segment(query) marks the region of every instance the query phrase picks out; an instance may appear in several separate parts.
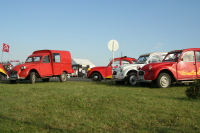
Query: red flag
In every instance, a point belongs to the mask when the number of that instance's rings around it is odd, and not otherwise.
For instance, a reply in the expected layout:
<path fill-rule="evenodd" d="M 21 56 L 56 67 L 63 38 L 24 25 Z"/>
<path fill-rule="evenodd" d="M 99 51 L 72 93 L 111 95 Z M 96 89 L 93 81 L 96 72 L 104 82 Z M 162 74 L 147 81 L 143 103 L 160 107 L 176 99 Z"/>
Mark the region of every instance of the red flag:
<path fill-rule="evenodd" d="M 4 43 L 3 42 L 3 47 L 2 51 L 5 52 L 9 52 L 9 50 L 10 46 Z"/>

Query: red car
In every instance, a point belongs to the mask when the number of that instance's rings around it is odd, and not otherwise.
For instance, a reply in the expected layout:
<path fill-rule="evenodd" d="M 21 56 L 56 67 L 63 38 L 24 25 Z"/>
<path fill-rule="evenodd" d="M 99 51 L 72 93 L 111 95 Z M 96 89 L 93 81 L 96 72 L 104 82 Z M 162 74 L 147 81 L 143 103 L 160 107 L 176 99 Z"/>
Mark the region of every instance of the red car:
<path fill-rule="evenodd" d="M 112 69 L 125 64 L 134 64 L 137 60 L 137 59 L 129 57 L 123 56 L 125 57 L 122 57 L 114 58 L 114 64 L 112 59 L 112 61 L 110 61 L 110 63 L 106 66 L 104 66 L 94 67 L 88 70 L 87 75 L 88 78 L 91 78 L 92 81 L 101 81 L 103 79 L 111 79 L 112 77 Z"/>
<path fill-rule="evenodd" d="M 170 87 L 171 83 L 176 82 L 184 83 L 188 82 L 192 82 L 196 79 L 200 79 L 200 48 L 187 48 L 189 49 L 178 50 L 172 51 L 167 54 L 164 59 L 161 63 L 151 63 L 144 66 L 142 68 L 138 73 L 138 75 L 139 81 L 141 85 L 145 85 L 149 83 L 155 83 L 159 88 L 163 88 Z"/>
<path fill-rule="evenodd" d="M 14 83 L 18 80 L 30 80 L 31 85 L 32 84 L 34 83 L 36 79 L 42 79 L 44 83 L 45 82 L 48 82 L 50 77 L 59 77 L 59 78 L 61 82 L 65 82 L 67 79 L 67 74 L 70 74 L 74 72 L 74 71 L 72 68 L 72 60 L 71 55 L 69 51 L 51 50 L 39 50 L 34 52 L 33 53 L 33 54 L 28 57 L 24 64 L 16 65 L 18 66 L 13 67 L 11 71 L 7 72 L 9 73 L 9 77 L 10 83 Z"/>

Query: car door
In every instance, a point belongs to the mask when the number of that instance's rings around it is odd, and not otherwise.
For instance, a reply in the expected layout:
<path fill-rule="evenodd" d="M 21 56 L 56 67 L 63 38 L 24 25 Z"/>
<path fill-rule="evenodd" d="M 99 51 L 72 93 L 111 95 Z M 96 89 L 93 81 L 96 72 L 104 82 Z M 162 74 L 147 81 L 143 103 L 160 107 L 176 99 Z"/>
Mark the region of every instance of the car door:
<path fill-rule="evenodd" d="M 196 67 L 195 62 L 194 51 L 187 51 L 183 53 L 180 58 L 179 62 L 177 64 L 177 75 L 178 79 L 187 80 L 187 79 L 190 80 L 196 78 Z"/>
<path fill-rule="evenodd" d="M 115 68 L 119 66 L 121 61 L 119 60 L 121 59 L 115 59 L 113 63 L 111 60 L 111 63 L 107 66 L 105 70 L 106 76 L 106 78 L 112 78 L 113 67 L 114 68 Z"/>
<path fill-rule="evenodd" d="M 200 78 L 200 51 L 196 51 L 195 53 L 196 57 L 195 55 L 196 59 L 196 65 L 197 77 Z"/>
<path fill-rule="evenodd" d="M 51 62 L 50 61 L 49 55 L 45 55 L 47 56 L 43 56 L 45 57 L 43 58 L 41 63 L 40 66 L 40 75 L 43 77 L 48 76 L 52 76 L 53 75 L 52 66 Z"/>

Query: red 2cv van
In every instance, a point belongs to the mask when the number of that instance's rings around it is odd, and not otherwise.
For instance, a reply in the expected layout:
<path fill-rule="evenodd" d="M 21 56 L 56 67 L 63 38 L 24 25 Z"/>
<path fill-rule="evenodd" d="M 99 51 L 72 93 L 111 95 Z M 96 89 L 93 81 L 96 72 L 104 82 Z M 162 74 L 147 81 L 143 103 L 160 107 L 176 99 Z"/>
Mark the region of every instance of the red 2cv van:
<path fill-rule="evenodd" d="M 10 83 L 14 83 L 18 80 L 30 80 L 31 85 L 32 84 L 35 83 L 35 80 L 40 78 L 44 81 L 42 82 L 48 82 L 50 77 L 59 77 L 60 81 L 63 82 L 67 81 L 67 74 L 69 74 L 73 73 L 74 70 L 72 68 L 72 60 L 71 55 L 69 51 L 53 50 L 37 50 L 39 51 L 34 51 L 33 54 L 28 57 L 24 64 L 21 64 L 14 67 L 12 69 L 8 74 L 9 76 Z"/>
<path fill-rule="evenodd" d="M 139 82 L 142 86 L 147 84 L 147 82 L 154 83 L 160 88 L 165 88 L 170 86 L 172 82 L 179 82 L 181 83 L 192 82 L 196 79 L 200 79 L 200 48 L 190 48 L 186 49 L 180 50 L 175 50 L 170 52 L 165 56 L 164 60 L 160 63 L 151 63 L 144 66 L 142 68 L 138 73 Z"/>

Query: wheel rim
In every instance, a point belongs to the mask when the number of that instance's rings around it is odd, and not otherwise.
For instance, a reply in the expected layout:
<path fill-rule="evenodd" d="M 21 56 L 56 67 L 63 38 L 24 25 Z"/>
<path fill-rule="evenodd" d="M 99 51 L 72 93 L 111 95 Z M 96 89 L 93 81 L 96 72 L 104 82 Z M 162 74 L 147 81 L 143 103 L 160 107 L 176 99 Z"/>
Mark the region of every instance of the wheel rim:
<path fill-rule="evenodd" d="M 160 85 L 163 87 L 168 87 L 169 83 L 169 78 L 166 76 L 162 76 L 160 80 Z"/>
<path fill-rule="evenodd" d="M 64 72 L 61 77 L 62 79 L 62 81 L 66 81 L 66 76 Z"/>
<path fill-rule="evenodd" d="M 137 79 L 136 75 L 132 75 L 129 80 L 130 80 L 130 84 L 132 85 L 135 85 L 137 83 Z"/>
<path fill-rule="evenodd" d="M 100 79 L 99 78 L 99 76 L 98 75 L 94 75 L 93 79 L 96 80 Z"/>

